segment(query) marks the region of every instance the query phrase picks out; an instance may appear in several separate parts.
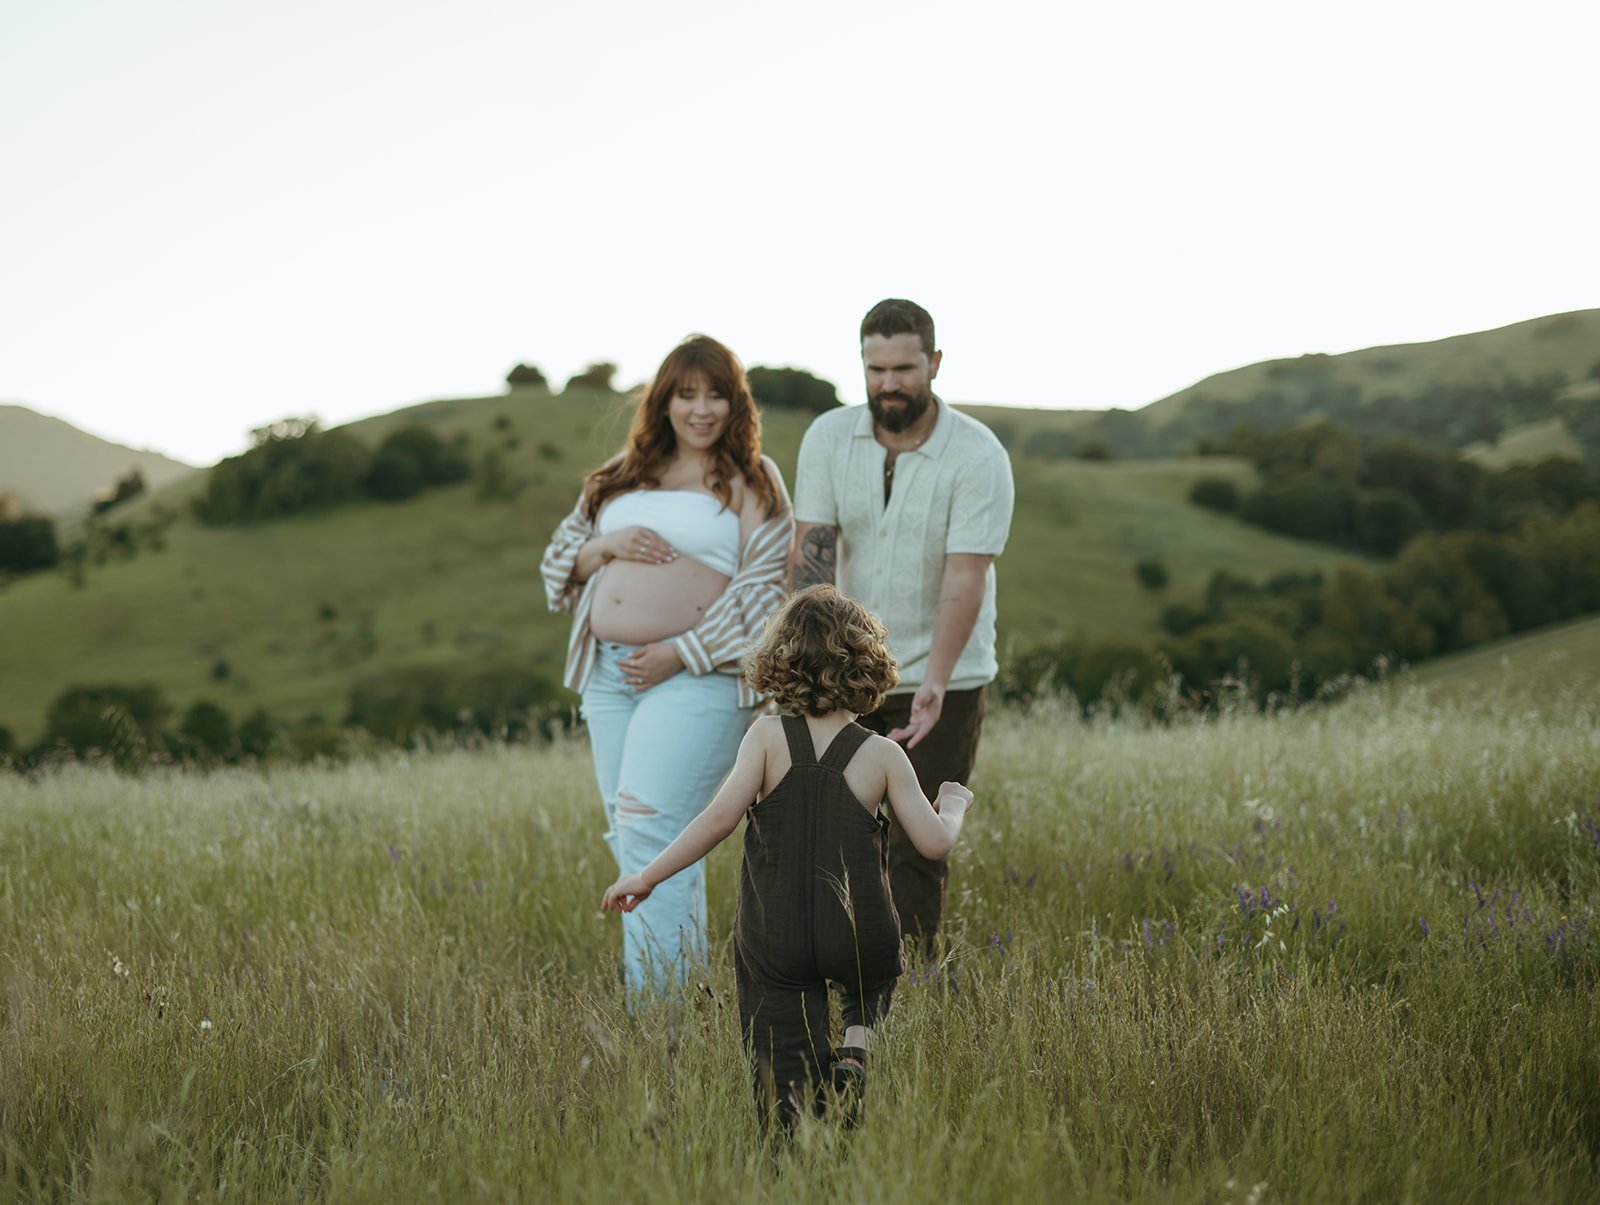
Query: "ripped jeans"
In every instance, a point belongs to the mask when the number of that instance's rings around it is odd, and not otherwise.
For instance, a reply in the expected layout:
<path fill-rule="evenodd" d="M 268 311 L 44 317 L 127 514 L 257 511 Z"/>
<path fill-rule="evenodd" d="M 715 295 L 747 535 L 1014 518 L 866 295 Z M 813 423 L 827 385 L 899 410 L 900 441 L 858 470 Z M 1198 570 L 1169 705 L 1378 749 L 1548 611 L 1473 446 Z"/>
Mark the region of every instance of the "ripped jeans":
<path fill-rule="evenodd" d="M 641 692 L 625 685 L 618 663 L 637 646 L 601 641 L 596 664 L 581 699 L 607 824 L 606 838 L 622 875 L 639 872 L 670 843 L 710 801 L 732 766 L 750 717 L 739 705 L 736 678 L 716 672 L 698 676 L 683 671 Z M 631 996 L 649 989 L 661 992 L 683 982 L 688 963 L 704 958 L 706 950 L 706 889 L 703 863 L 698 862 L 658 886 L 633 912 L 622 914 L 624 980 Z"/>

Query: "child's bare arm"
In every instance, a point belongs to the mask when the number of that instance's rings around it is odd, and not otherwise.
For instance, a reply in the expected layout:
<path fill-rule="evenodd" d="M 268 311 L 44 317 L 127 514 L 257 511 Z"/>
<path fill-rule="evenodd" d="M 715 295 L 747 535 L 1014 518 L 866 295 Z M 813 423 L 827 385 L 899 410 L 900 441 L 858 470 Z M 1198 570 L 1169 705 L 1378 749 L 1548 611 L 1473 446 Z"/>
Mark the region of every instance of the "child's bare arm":
<path fill-rule="evenodd" d="M 973 799 L 972 793 L 962 784 L 947 781 L 941 786 L 937 805 L 931 804 L 923 793 L 915 772 L 903 748 L 896 743 L 880 737 L 886 764 L 886 793 L 896 821 L 904 830 L 914 846 L 924 857 L 936 860 L 946 858 L 956 844 L 966 812 Z"/>
<path fill-rule="evenodd" d="M 605 891 L 601 906 L 603 910 L 631 911 L 638 903 L 649 896 L 657 885 L 701 859 L 736 828 L 740 819 L 755 800 L 765 776 L 765 724 L 759 721 L 745 733 L 733 768 L 713 799 L 656 858 L 637 874 L 623 876 Z"/>

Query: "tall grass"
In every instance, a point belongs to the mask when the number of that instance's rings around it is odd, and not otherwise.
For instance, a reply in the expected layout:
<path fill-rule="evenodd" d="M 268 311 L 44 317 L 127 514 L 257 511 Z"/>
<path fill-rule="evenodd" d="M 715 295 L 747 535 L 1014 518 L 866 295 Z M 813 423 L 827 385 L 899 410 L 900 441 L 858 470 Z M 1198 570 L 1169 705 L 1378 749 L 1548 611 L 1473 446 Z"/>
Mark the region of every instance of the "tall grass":
<path fill-rule="evenodd" d="M 1065 708 L 991 717 L 976 783 L 978 803 L 955 861 L 948 954 L 907 974 L 871 1062 L 866 1125 L 852 1135 L 825 1120 L 776 1153 L 760 1143 L 739 1041 L 728 944 L 738 842 L 712 855 L 713 957 L 681 999 L 629 1015 L 617 982 L 617 923 L 594 906 L 611 875 L 584 745 L 464 750 L 332 768 L 131 778 L 70 766 L 37 781 L 0 777 L 0 1198 L 88 1200 L 1015 1200 L 1582 1200 L 1600 1171 L 1600 700 L 1573 694 L 1544 704 L 1441 704 L 1407 690 L 1367 692 L 1331 710 L 1215 718 L 1164 727 L 1081 721 Z"/>

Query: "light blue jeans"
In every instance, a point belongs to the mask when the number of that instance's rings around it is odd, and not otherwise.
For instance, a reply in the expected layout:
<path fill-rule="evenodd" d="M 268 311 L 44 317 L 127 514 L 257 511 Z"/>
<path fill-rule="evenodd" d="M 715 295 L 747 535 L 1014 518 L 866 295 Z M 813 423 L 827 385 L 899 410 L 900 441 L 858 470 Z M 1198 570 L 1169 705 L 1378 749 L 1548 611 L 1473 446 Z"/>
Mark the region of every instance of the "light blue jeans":
<path fill-rule="evenodd" d="M 699 677 L 684 671 L 640 692 L 625 685 L 618 663 L 637 646 L 602 641 L 596 664 L 581 700 L 607 825 L 605 836 L 622 874 L 638 873 L 675 838 L 709 802 L 732 766 L 750 715 L 738 706 L 736 679 L 716 671 Z M 703 863 L 698 862 L 658 886 L 633 912 L 622 914 L 624 979 L 631 996 L 647 990 L 665 991 L 684 981 L 689 962 L 703 959 L 706 951 L 706 889 Z"/>

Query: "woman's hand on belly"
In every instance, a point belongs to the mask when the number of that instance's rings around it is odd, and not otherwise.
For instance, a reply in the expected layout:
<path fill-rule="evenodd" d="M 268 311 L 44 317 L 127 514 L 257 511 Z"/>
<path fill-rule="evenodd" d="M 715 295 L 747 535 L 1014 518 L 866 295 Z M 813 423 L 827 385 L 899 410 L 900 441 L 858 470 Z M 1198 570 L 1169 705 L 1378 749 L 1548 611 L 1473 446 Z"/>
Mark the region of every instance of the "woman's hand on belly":
<path fill-rule="evenodd" d="M 682 671 L 683 663 L 680 655 L 672 644 L 660 642 L 651 642 L 641 646 L 618 663 L 623 673 L 625 683 L 639 691 L 647 689 Z"/>
<path fill-rule="evenodd" d="M 609 554 L 609 559 L 629 560 L 650 564 L 666 564 L 676 559 L 677 552 L 667 540 L 652 530 L 641 526 L 631 526 L 617 530 L 602 538 L 604 543 L 604 551 Z"/>

